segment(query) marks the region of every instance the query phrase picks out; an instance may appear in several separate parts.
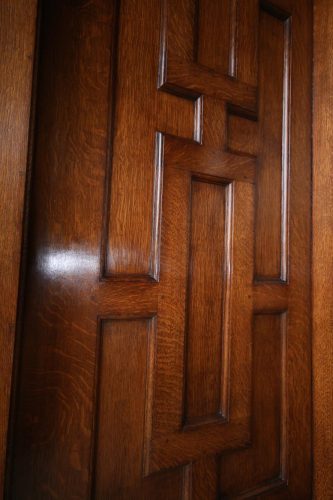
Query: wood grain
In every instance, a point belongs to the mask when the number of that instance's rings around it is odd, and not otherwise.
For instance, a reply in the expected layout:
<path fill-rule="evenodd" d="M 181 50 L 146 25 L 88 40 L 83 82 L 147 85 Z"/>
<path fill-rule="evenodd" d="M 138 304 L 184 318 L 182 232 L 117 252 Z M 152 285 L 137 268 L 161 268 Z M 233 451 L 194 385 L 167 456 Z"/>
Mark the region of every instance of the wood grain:
<path fill-rule="evenodd" d="M 230 152 L 248 154 L 248 155 L 257 156 L 259 149 L 259 133 L 257 120 L 246 118 L 242 116 L 239 116 L 232 111 L 228 113 L 227 138 L 227 147 Z"/>
<path fill-rule="evenodd" d="M 259 95 L 259 134 L 260 148 L 258 170 L 258 185 L 256 205 L 256 278 L 263 280 L 286 280 L 286 251 L 288 230 L 287 226 L 286 201 L 288 197 L 287 179 L 289 166 L 289 69 L 290 53 L 288 20 L 282 20 L 268 12 L 261 9 L 259 25 L 259 87 L 261 91 Z M 275 189 L 270 188 L 274 185 Z"/>
<path fill-rule="evenodd" d="M 205 182 L 194 178 L 191 184 L 191 216 L 189 263 L 188 299 L 187 309 L 186 364 L 186 380 L 185 425 L 200 421 L 221 418 L 224 412 L 223 391 L 223 379 L 222 362 L 224 339 L 223 316 L 225 290 L 225 256 L 228 251 L 225 247 L 226 237 L 228 230 L 225 223 L 227 219 L 225 214 L 227 206 L 224 185 Z M 220 268 L 220 273 L 215 271 Z"/>
<path fill-rule="evenodd" d="M 223 458 L 220 478 L 222 495 L 226 497 L 240 496 L 247 492 L 249 497 L 254 497 L 259 486 L 266 484 L 268 489 L 272 489 L 274 483 L 286 486 L 286 386 L 286 318 L 284 314 L 256 314 L 254 318 L 253 341 L 253 395 L 252 408 L 253 416 L 251 449 L 232 454 Z M 243 470 L 241 476 L 235 473 L 235 468 Z"/>
<path fill-rule="evenodd" d="M 237 33 L 235 53 L 236 65 L 236 72 L 235 76 L 240 80 L 253 85 L 257 85 L 258 59 L 258 29 L 259 15 L 258 0 L 248 0 L 245 2 L 237 2 Z"/>
<path fill-rule="evenodd" d="M 153 321 L 148 319 L 120 319 L 113 318 L 102 322 L 100 334 L 98 392 L 100 396 L 98 403 L 96 427 L 97 434 L 96 447 L 95 478 L 95 493 L 98 498 L 112 497 L 122 499 L 133 497 L 137 484 L 140 480 L 142 465 L 143 430 L 145 423 L 145 397 L 149 388 L 149 378 L 153 365 L 154 342 L 155 332 Z M 117 455 L 117 460 L 110 460 L 109 455 L 113 456 Z"/>
<path fill-rule="evenodd" d="M 103 202 L 107 148 L 109 72 L 101 69 L 110 67 L 111 28 L 113 24 L 115 4 L 101 0 L 94 2 L 75 2 L 65 0 L 58 2 L 43 2 L 41 19 L 38 90 L 36 108 L 35 154 L 33 163 L 25 304 L 22 320 L 23 325 L 21 369 L 24 376 L 19 380 L 12 449 L 14 453 L 10 489 L 11 496 L 31 498 L 46 497 L 72 497 L 85 498 L 89 495 L 92 479 L 90 475 L 94 408 L 93 402 L 97 356 L 97 315 L 93 299 L 100 273 Z"/>
<path fill-rule="evenodd" d="M 133 4 L 132 6 L 125 2 L 120 5 L 118 18 L 115 24 L 113 36 L 117 37 L 117 50 L 114 54 L 116 61 L 112 76 L 114 113 L 110 125 L 109 178 L 106 220 L 107 229 L 105 275 L 119 278 L 132 277 L 157 279 L 158 273 L 158 247 L 156 241 L 159 231 L 159 208 L 158 190 L 154 189 L 155 164 L 151 161 L 155 147 L 155 135 L 148 133 L 154 125 L 155 118 L 154 107 L 156 94 L 154 77 L 157 73 L 158 59 L 158 33 L 157 26 L 153 29 L 148 29 L 149 19 L 144 10 Z M 139 133 L 140 148 L 136 147 Z M 131 50 L 127 50 L 130 42 Z"/>
<path fill-rule="evenodd" d="M 160 0 L 84 1 L 61 0 L 42 4 L 37 111 L 29 225 L 26 286 L 22 311 L 22 332 L 8 494 L 15 498 L 62 498 L 198 499 L 232 497 L 311 498 L 311 342 L 310 331 L 311 57 L 311 0 L 235 1 Z"/>
<path fill-rule="evenodd" d="M 1 325 L 0 342 L 0 390 L 1 394 L 0 415 L 0 491 L 3 487 L 11 384 L 13 352 L 15 333 L 21 252 L 22 225 L 28 148 L 29 125 L 36 25 L 37 1 L 32 0 L 1 1 L 0 10 L 0 52 L 0 162 L 1 166 L 0 187 L 1 196 L 0 207 L 0 221 L 2 229 L 0 236 L 0 320 Z"/>
<path fill-rule="evenodd" d="M 198 63 L 226 75 L 234 76 L 234 56 L 233 49 L 235 42 L 235 31 L 236 27 L 235 10 L 235 2 L 232 0 L 223 0 L 219 2 L 212 2 L 208 0 L 203 0 L 197 3 L 198 8 L 196 14 L 197 18 L 196 23 L 198 31 L 196 35 L 198 45 L 196 58 Z"/>
<path fill-rule="evenodd" d="M 333 304 L 332 287 L 333 265 L 332 257 L 333 253 L 333 199 L 332 184 L 333 180 L 332 167 L 333 114 L 332 110 L 333 66 L 332 45 L 326 42 L 331 39 L 333 30 L 333 4 L 327 0 L 315 0 L 314 5 L 314 90 L 313 143 L 313 264 L 312 272 L 313 288 L 312 294 L 313 300 L 313 366 L 314 402 L 314 491 L 316 499 L 325 498 L 331 498 L 333 494 L 333 421 L 332 417 L 333 395 L 333 339 L 332 335 L 333 327 Z"/>

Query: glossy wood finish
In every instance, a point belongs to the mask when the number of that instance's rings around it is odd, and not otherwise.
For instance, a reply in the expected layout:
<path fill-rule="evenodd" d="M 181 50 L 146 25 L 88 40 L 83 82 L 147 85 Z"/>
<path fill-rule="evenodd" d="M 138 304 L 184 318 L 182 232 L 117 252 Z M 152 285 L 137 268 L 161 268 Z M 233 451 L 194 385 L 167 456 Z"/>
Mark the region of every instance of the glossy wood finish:
<path fill-rule="evenodd" d="M 204 499 L 257 497 L 311 499 L 311 350 L 310 327 L 310 215 L 311 63 L 311 2 L 291 0 L 258 1 L 128 0 L 59 1 L 43 3 L 34 167 L 31 200 L 27 283 L 24 301 L 23 324 L 9 494 L 14 498 L 80 498 Z"/>
<path fill-rule="evenodd" d="M 149 376 L 152 369 L 151 362 L 153 358 L 156 331 L 153 318 L 147 319 L 131 319 L 112 319 L 102 321 L 100 333 L 98 391 L 100 395 L 98 403 L 99 426 L 96 447 L 95 494 L 97 498 L 129 498 L 134 495 L 137 487 L 136 478 L 140 476 L 142 469 L 142 460 L 143 434 L 137 430 L 144 428 L 145 412 L 145 398 L 141 396 L 149 392 Z M 110 460 L 110 455 L 117 456 L 117 460 Z M 110 463 L 108 467 L 104 467 L 106 463 Z"/>
<path fill-rule="evenodd" d="M 34 52 L 37 8 L 35 0 L 1 1 L 0 8 L 0 124 L 0 163 L 1 167 L 0 186 L 1 199 L 0 204 L 0 223 L 2 229 L 0 235 L 0 321 L 1 325 L 0 344 L 0 492 L 3 487 L 11 384 L 12 376 L 12 367 L 19 281 L 24 196 L 28 150 L 29 123 Z"/>
<path fill-rule="evenodd" d="M 332 184 L 333 180 L 332 165 L 333 116 L 332 111 L 333 67 L 332 62 L 333 56 L 331 43 L 326 42 L 332 38 L 333 28 L 333 3 L 327 0 L 315 0 L 314 5 L 314 63 L 313 168 L 313 325 L 313 368 L 314 402 L 314 491 L 317 498 L 331 498 L 333 494 L 333 420 L 332 416 L 333 396 L 333 340 L 332 336 L 333 312 L 332 278 L 333 272 L 333 203 Z"/>
<path fill-rule="evenodd" d="M 252 432 L 253 438 L 251 448 L 238 454 L 231 454 L 224 458 L 224 465 L 221 470 L 221 486 L 222 494 L 235 495 L 240 491 L 246 492 L 250 496 L 254 496 L 254 490 L 271 489 L 275 486 L 282 486 L 286 483 L 287 465 L 286 461 L 287 457 L 286 426 L 287 422 L 285 410 L 286 404 L 286 313 L 259 313 L 254 316 L 253 341 L 253 413 Z M 271 483 L 265 486 L 268 478 L 275 478 L 275 484 Z M 243 474 L 235 474 L 236 467 Z M 260 489 L 257 485 L 263 485 Z"/>
<path fill-rule="evenodd" d="M 291 15 L 287 13 L 273 16 L 271 11 L 262 9 L 260 13 L 259 28 L 259 88 L 263 90 L 259 94 L 259 137 L 257 181 L 258 185 L 256 210 L 256 242 L 255 271 L 257 280 L 286 281 L 287 277 L 288 219 L 287 208 L 289 160 L 289 131 L 290 111 L 289 107 L 290 63 L 290 31 Z M 275 189 L 270 188 L 274 185 Z"/>
<path fill-rule="evenodd" d="M 186 335 L 186 386 L 184 418 L 187 425 L 206 417 L 216 418 L 223 413 L 225 404 L 223 387 L 225 380 L 223 375 L 222 359 L 225 348 L 223 344 L 223 318 L 222 311 L 227 299 L 227 287 L 223 286 L 224 276 L 228 279 L 226 262 L 230 257 L 230 240 L 224 236 L 229 233 L 231 228 L 227 227 L 226 213 L 231 200 L 227 200 L 227 196 L 231 194 L 224 185 L 198 180 L 194 178 L 191 183 L 190 234 L 188 290 L 188 301 Z"/>

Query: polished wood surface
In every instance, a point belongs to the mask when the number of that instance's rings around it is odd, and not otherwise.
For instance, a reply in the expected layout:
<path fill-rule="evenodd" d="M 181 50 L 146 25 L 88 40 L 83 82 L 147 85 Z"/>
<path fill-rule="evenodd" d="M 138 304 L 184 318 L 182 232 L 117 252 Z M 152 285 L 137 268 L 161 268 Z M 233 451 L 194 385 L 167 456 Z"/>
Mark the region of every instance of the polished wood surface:
<path fill-rule="evenodd" d="M 150 499 L 282 498 L 311 499 L 310 197 L 311 193 L 311 47 L 312 6 L 310 1 L 283 0 L 265 1 L 123 0 L 59 1 L 42 3 L 39 71 L 26 281 L 9 488 L 11 498 Z"/>
<path fill-rule="evenodd" d="M 314 61 L 313 168 L 313 328 L 313 373 L 314 395 L 314 487 L 315 497 L 319 499 L 333 498 L 333 418 L 332 414 L 333 400 L 333 339 L 332 335 L 333 319 L 333 302 L 332 287 L 333 265 L 333 201 L 332 184 L 333 180 L 332 167 L 333 114 L 332 110 L 333 102 L 333 52 L 331 43 L 333 30 L 333 3 L 327 0 L 315 0 L 314 5 Z"/>
<path fill-rule="evenodd" d="M 1 227 L 0 240 L 0 322 L 1 326 L 0 343 L 0 497 L 3 488 L 11 385 L 12 377 L 12 368 L 20 268 L 23 212 L 28 150 L 29 123 L 36 23 L 37 0 L 8 0 L 0 2 L 0 158 L 1 171 L 0 180 L 0 223 Z"/>

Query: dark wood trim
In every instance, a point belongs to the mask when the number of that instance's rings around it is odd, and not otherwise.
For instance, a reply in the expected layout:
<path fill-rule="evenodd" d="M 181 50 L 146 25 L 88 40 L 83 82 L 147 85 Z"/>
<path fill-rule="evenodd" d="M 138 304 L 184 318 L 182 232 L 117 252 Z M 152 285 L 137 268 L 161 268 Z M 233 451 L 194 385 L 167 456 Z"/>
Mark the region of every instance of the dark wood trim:
<path fill-rule="evenodd" d="M 13 352 L 15 335 L 21 252 L 22 228 L 28 144 L 32 79 L 36 24 L 37 0 L 11 0 L 0 3 L 0 54 L 0 163 L 1 167 L 0 186 L 1 199 L 0 208 L 0 320 L 1 328 L 0 345 L 0 497 L 3 490 L 11 384 Z"/>

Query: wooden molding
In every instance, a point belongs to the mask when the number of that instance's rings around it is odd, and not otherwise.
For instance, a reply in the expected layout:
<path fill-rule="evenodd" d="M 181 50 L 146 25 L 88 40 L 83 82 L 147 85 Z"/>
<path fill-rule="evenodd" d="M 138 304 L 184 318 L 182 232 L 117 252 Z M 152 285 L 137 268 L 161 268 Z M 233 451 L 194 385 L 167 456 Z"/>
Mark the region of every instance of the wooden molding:
<path fill-rule="evenodd" d="M 1 199 L 0 204 L 0 319 L 1 328 L 0 339 L 0 392 L 1 396 L 0 409 L 0 497 L 3 488 L 11 382 L 19 277 L 23 212 L 28 143 L 32 78 L 33 60 L 35 39 L 37 0 L 11 0 L 0 3 L 0 54 L 0 163 L 1 167 L 0 186 Z"/>
<path fill-rule="evenodd" d="M 333 402 L 333 301 L 332 287 L 333 267 L 333 131 L 333 48 L 332 44 L 333 30 L 333 3 L 329 0 L 315 0 L 314 5 L 314 107 L 313 136 L 313 370 L 314 408 L 314 490 L 315 498 L 321 499 L 333 497 L 333 418 L 332 414 Z"/>

